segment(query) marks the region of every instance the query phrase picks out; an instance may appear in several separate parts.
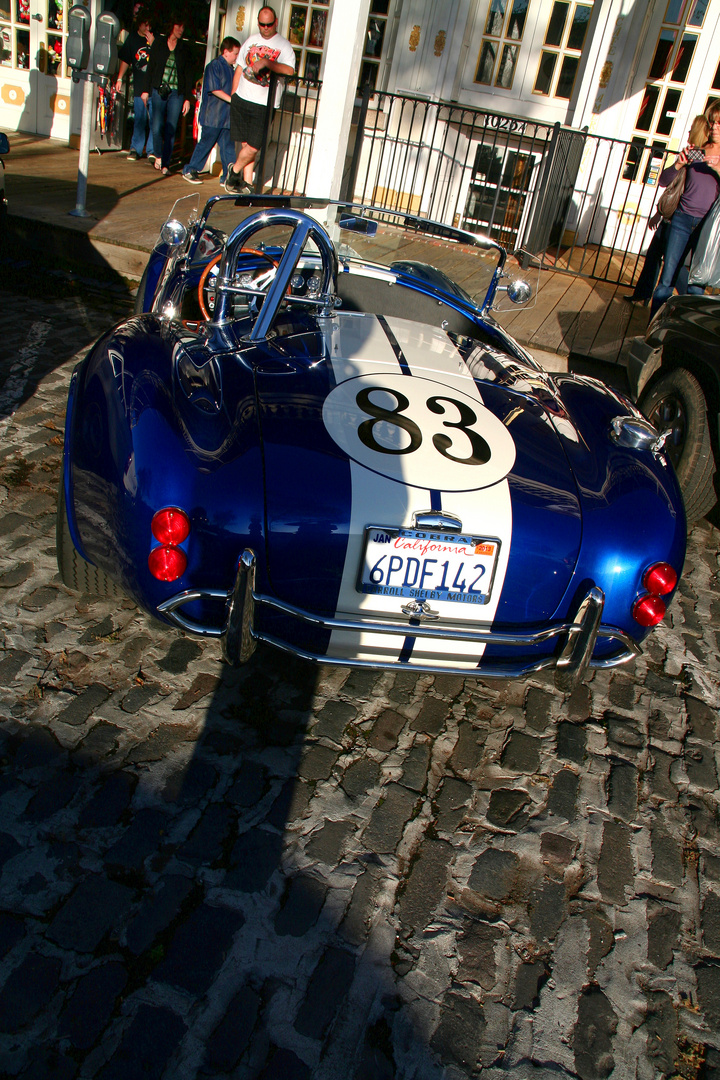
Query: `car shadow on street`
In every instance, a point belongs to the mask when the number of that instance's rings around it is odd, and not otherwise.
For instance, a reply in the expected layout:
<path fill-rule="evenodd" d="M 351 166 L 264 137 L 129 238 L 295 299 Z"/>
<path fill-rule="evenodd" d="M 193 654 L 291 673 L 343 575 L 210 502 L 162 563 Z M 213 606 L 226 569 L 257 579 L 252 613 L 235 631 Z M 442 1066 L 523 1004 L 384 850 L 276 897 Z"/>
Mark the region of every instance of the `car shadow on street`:
<path fill-rule="evenodd" d="M 11 649 L 0 662 L 3 685 L 9 686 L 30 665 L 43 668 L 33 699 L 18 693 L 14 731 L 3 729 L 1 799 L 8 812 L 0 836 L 4 900 L 0 923 L 4 984 L 0 994 L 0 1061 L 10 1042 L 24 1040 L 29 1066 L 49 1077 L 58 1061 L 108 1060 L 98 1075 L 104 1080 L 135 1074 L 152 1061 L 153 1075 L 196 1075 L 216 1076 L 241 1066 L 257 1077 L 394 1076 L 390 1033 L 399 1004 L 392 974 L 387 893 L 398 885 L 392 846 L 366 847 L 356 838 L 372 804 L 384 799 L 381 771 L 353 723 L 360 699 L 367 700 L 380 673 L 319 668 L 262 646 L 243 670 L 219 665 L 219 649 L 159 628 L 131 606 L 73 596 L 49 582 L 45 587 L 66 600 L 38 636 L 37 655 Z M 401 1041 L 413 1058 L 431 1057 L 419 1033 L 405 1031 Z M 67 635 L 81 616 L 82 634 Z"/>
<path fill-rule="evenodd" d="M 12 415 L 33 396 L 43 378 L 89 347 L 108 326 L 132 313 L 134 287 L 93 252 L 94 262 L 90 260 L 88 238 L 78 233 L 78 246 L 71 260 L 61 249 L 54 253 L 51 247 L 43 248 L 43 233 L 41 229 L 32 243 L 24 244 L 13 232 L 0 250 L 0 289 L 5 293 L 0 318 L 0 421 Z M 52 318 L 48 314 L 47 300 L 51 300 Z M 89 293 L 92 297 L 92 307 L 87 302 Z"/>
<path fill-rule="evenodd" d="M 403 807 L 381 838 L 366 844 L 368 824 L 377 807 L 389 806 L 384 755 L 368 750 L 371 730 L 391 679 L 381 673 L 313 666 L 264 647 L 238 672 L 221 665 L 217 643 L 193 639 L 150 620 L 129 600 L 102 600 L 72 593 L 60 583 L 55 560 L 55 498 L 62 457 L 62 416 L 72 359 L 107 326 L 107 311 L 82 305 L 82 290 L 58 299 L 56 325 L 41 305 L 35 313 L 28 284 L 27 324 L 15 344 L 19 394 L 8 397 L 8 378 L 0 390 L 6 409 L 9 454 L 0 459 L 3 554 L 0 564 L 0 813 L 0 1073 L 48 1078 L 75 1075 L 79 1065 L 105 1080 L 136 1075 L 216 1076 L 238 1067 L 255 1076 L 311 1077 L 354 1073 L 363 1078 L 366 1060 L 381 1064 L 370 1075 L 393 1075 L 391 1029 L 400 1030 L 414 1060 L 428 1050 L 408 1019 L 392 1019 L 398 1007 L 391 964 L 395 936 L 390 919 L 399 877 L 395 851 L 423 788 L 408 789 Z M 34 320 L 54 345 L 31 350 Z M 6 328 L 17 325 L 16 310 L 6 312 Z"/>

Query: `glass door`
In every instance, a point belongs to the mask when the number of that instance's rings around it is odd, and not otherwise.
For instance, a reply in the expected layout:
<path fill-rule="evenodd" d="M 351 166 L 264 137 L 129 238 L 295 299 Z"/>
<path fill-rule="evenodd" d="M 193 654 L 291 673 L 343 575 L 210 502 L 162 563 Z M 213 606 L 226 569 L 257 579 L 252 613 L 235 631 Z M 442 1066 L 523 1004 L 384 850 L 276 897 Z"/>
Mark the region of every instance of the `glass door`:
<path fill-rule="evenodd" d="M 0 124 L 12 130 L 24 130 L 34 132 L 36 128 L 35 102 L 30 100 L 30 33 L 31 25 L 29 0 L 0 0 Z"/>
<path fill-rule="evenodd" d="M 658 180 L 664 166 L 674 159 L 667 157 L 668 151 L 675 152 L 685 144 L 694 113 L 705 107 L 708 72 L 715 66 L 717 53 L 713 46 L 714 21 L 706 19 L 710 0 L 664 0 L 649 28 L 638 68 L 638 75 L 627 108 L 631 120 L 630 145 L 624 160 L 621 176 L 628 185 L 618 185 L 613 197 L 613 212 L 608 220 L 610 228 L 616 229 L 615 243 L 635 252 L 650 239 L 645 227 L 659 195 Z"/>
<path fill-rule="evenodd" d="M 37 68 L 36 75 L 37 121 L 36 130 L 38 134 L 47 135 L 58 133 L 69 124 L 70 108 L 70 90 L 66 60 L 67 20 L 68 0 L 29 0 L 31 8 L 31 53 Z"/>
<path fill-rule="evenodd" d="M 484 233 L 511 249 L 516 245 L 534 170 L 536 166 L 536 155 L 526 153 L 500 146 L 480 145 L 477 149 L 471 182 L 468 191 L 461 227 L 476 233 Z"/>
<path fill-rule="evenodd" d="M 688 128 L 692 118 L 692 106 L 697 99 L 698 67 L 692 63 L 699 52 L 700 38 L 704 26 L 709 0 L 668 0 L 663 20 L 653 35 L 653 52 L 639 104 L 631 140 L 632 144 L 626 160 L 623 178 L 635 182 L 654 184 L 667 149 L 675 150 L 685 143 Z M 698 101 L 697 110 L 701 111 L 704 101 Z"/>
<path fill-rule="evenodd" d="M 314 0 L 314 2 L 301 2 L 292 4 L 289 11 L 287 37 L 295 49 L 296 57 L 296 72 L 300 77 L 312 80 L 320 80 L 329 8 L 329 0 Z"/>
<path fill-rule="evenodd" d="M 66 62 L 67 18 L 68 0 L 0 0 L 0 126 L 42 135 L 67 137 L 69 130 L 70 108 L 70 84 Z"/>

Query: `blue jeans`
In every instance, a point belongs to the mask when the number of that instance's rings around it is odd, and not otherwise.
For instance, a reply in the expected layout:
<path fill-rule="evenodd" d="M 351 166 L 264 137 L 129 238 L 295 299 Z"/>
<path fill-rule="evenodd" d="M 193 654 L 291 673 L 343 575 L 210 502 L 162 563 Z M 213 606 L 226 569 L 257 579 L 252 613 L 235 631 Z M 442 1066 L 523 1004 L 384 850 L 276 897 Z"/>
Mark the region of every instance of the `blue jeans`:
<path fill-rule="evenodd" d="M 131 144 L 131 149 L 135 151 L 139 157 L 143 155 L 149 126 L 151 134 L 152 130 L 151 119 L 152 105 L 150 100 L 146 106 L 141 96 L 134 96 L 134 123 Z M 153 152 L 152 139 L 150 136 L 148 147 L 148 152 Z"/>
<path fill-rule="evenodd" d="M 682 292 L 703 293 L 704 289 L 698 286 L 687 286 L 687 274 L 682 272 L 686 258 L 691 257 L 696 247 L 704 217 L 691 216 L 678 208 L 674 213 L 666 230 L 663 255 L 664 261 L 660 279 L 652 298 L 651 315 L 671 296 L 676 287 Z"/>
<path fill-rule="evenodd" d="M 661 266 L 666 233 L 669 226 L 667 222 L 661 221 L 651 237 L 650 243 L 645 254 L 643 266 L 632 294 L 632 299 L 646 301 L 651 298 L 656 287 Z"/>
<path fill-rule="evenodd" d="M 178 91 L 172 91 L 167 99 L 163 100 L 154 88 L 151 101 L 152 116 L 153 153 L 160 157 L 162 168 L 168 167 L 172 156 L 177 126 L 181 114 L 184 98 Z"/>
<path fill-rule="evenodd" d="M 231 141 L 229 128 L 220 128 L 203 125 L 201 136 L 194 149 L 190 160 L 183 170 L 186 174 L 192 170 L 201 172 L 213 147 L 218 143 L 222 165 L 222 175 L 227 176 L 228 167 L 234 163 L 236 156 L 233 142 Z"/>

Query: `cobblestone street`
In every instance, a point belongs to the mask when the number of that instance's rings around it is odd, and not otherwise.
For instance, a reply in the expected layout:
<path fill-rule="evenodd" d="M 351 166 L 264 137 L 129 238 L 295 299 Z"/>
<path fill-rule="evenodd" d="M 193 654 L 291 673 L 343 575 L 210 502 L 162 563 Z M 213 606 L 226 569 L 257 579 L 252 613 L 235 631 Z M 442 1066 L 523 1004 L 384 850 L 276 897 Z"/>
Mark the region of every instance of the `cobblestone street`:
<path fill-rule="evenodd" d="M 635 1080 L 720 1077 L 720 834 L 717 733 L 720 700 L 718 532 L 704 521 L 694 529 L 679 594 L 640 659 L 628 666 L 597 673 L 571 696 L 560 693 L 544 675 L 517 682 L 310 667 L 267 648 L 239 672 L 222 665 L 219 647 L 155 624 L 128 600 L 102 601 L 72 594 L 59 582 L 55 558 L 55 511 L 66 395 L 72 368 L 94 338 L 120 316 L 127 300 L 81 300 L 78 294 L 21 296 L 7 287 L 1 294 L 0 432 L 0 1075 L 38 1080 L 188 1080 L 228 1076 L 241 1080 L 458 1080 L 471 1076 Z"/>

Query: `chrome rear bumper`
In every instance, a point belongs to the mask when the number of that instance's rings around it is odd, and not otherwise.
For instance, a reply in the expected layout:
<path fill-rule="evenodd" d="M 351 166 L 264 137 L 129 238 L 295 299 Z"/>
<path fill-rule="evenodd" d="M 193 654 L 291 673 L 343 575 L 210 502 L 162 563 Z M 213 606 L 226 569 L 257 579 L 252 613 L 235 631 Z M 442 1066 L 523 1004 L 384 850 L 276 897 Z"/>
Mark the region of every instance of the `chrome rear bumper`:
<path fill-rule="evenodd" d="M 486 678 L 519 677 L 546 669 L 556 669 L 561 687 L 568 687 L 581 680 L 589 667 L 606 668 L 627 662 L 642 651 L 622 629 L 600 626 L 605 595 L 598 587 L 591 588 L 581 602 L 573 621 L 560 623 L 533 633 L 505 633 L 492 630 L 457 629 L 406 622 L 378 621 L 321 616 L 255 592 L 256 558 L 250 549 L 244 551 L 238 562 L 234 586 L 230 593 L 217 590 L 185 590 L 158 605 L 158 612 L 189 633 L 222 638 L 224 657 L 233 665 L 245 663 L 252 655 L 258 642 L 262 641 L 309 661 L 332 665 L 399 669 L 433 673 L 442 672 Z M 515 664 L 484 663 L 480 657 L 476 669 L 458 666 L 348 659 L 313 653 L 258 629 L 256 614 L 261 609 L 281 614 L 318 629 L 329 631 L 343 630 L 400 637 L 404 640 L 410 635 L 423 639 L 505 646 L 527 650 L 556 639 L 560 650 L 557 654 Z M 199 624 L 181 613 L 183 607 L 192 602 L 206 599 L 226 602 L 225 625 L 212 627 Z M 598 638 L 615 639 L 621 651 L 609 658 L 593 660 L 592 655 Z"/>

